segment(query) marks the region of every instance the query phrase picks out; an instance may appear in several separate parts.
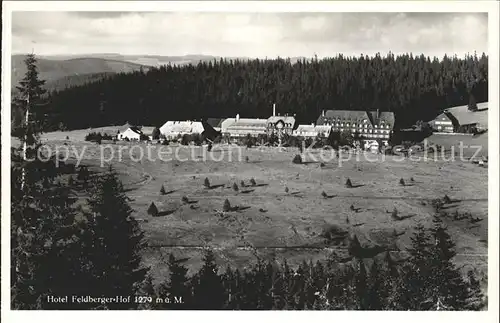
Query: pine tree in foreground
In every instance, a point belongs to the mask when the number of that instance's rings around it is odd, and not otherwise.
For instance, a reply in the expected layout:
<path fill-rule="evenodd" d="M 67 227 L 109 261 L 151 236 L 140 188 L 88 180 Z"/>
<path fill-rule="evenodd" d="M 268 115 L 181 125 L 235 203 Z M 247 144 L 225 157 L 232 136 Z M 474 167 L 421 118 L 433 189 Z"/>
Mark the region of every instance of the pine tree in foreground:
<path fill-rule="evenodd" d="M 188 270 L 182 263 L 182 259 L 176 259 L 174 255 L 170 253 L 168 261 L 169 277 L 168 281 L 160 286 L 159 296 L 163 299 L 168 299 L 169 303 L 165 302 L 159 307 L 162 309 L 189 309 L 192 305 L 192 297 L 189 286 L 190 281 L 187 275 Z"/>
<path fill-rule="evenodd" d="M 452 260 L 456 256 L 455 245 L 441 220 L 435 216 L 434 222 L 434 226 L 431 230 L 431 232 L 434 243 L 431 248 L 431 256 L 428 260 L 428 266 L 431 273 L 431 298 L 428 300 L 435 304 L 439 301 L 446 310 L 461 310 L 466 308 L 469 295 L 468 287 L 462 276 L 460 271 L 456 267 Z"/>
<path fill-rule="evenodd" d="M 238 192 L 239 189 L 237 184 L 235 183 L 234 182 L 232 187 L 234 191 Z"/>
<path fill-rule="evenodd" d="M 11 303 L 11 309 L 43 309 L 64 308 L 64 305 L 47 302 L 47 296 L 61 296 L 74 294 L 80 291 L 75 285 L 81 267 L 78 257 L 78 232 L 75 217 L 75 209 L 72 204 L 69 187 L 53 185 L 54 178 L 59 175 L 52 159 L 45 162 L 47 156 L 43 155 L 43 149 L 40 153 L 41 158 L 37 158 L 37 152 L 40 145 L 39 136 L 44 124 L 44 107 L 40 100 L 45 92 L 42 87 L 45 81 L 39 80 L 35 56 L 31 54 L 26 57 L 27 72 L 17 88 L 18 96 L 14 98 L 12 109 L 24 113 L 24 123 L 13 130 L 13 134 L 21 141 L 21 149 L 12 149 L 11 160 Z"/>
<path fill-rule="evenodd" d="M 86 221 L 84 237 L 82 244 L 84 250 L 83 254 L 89 265 L 86 269 L 88 275 L 87 280 L 88 289 L 86 295 L 112 297 L 118 295 L 133 298 L 144 281 L 149 269 L 142 266 L 140 254 L 145 246 L 144 235 L 137 222 L 132 216 L 132 210 L 128 204 L 123 188 L 114 171 L 110 171 L 95 180 L 88 203 L 90 207 L 90 213 L 86 215 Z M 100 306 L 101 308 L 114 309 L 133 309 L 137 305 L 122 303 L 111 303 Z"/>
<path fill-rule="evenodd" d="M 427 231 L 422 225 L 418 225 L 415 230 L 411 239 L 412 244 L 407 250 L 411 256 L 402 268 L 402 276 L 398 283 L 396 302 L 401 309 L 412 310 L 428 310 L 430 306 L 428 303 L 433 291 L 432 273 L 429 266 L 428 260 L 432 258 L 431 249 L 432 245 L 430 241 L 430 237 Z"/>
<path fill-rule="evenodd" d="M 196 308 L 208 310 L 222 309 L 225 303 L 225 295 L 224 288 L 221 277 L 218 273 L 218 268 L 215 262 L 215 256 L 213 252 L 209 250 L 207 250 L 204 255 L 203 260 L 204 263 L 198 274 L 197 283 L 194 287 L 194 303 Z"/>
<path fill-rule="evenodd" d="M 161 195 L 165 195 L 166 193 L 166 191 L 163 185 L 162 185 L 160 189 L 160 193 Z"/>
<path fill-rule="evenodd" d="M 405 182 L 403 178 L 400 178 L 399 183 L 401 186 L 405 186 Z"/>
<path fill-rule="evenodd" d="M 473 271 L 469 270 L 467 274 L 467 279 L 469 295 L 468 303 L 466 308 L 469 310 L 482 310 L 485 306 L 484 296 L 481 290 L 480 282 L 475 276 Z"/>
<path fill-rule="evenodd" d="M 210 182 L 208 179 L 209 178 L 205 178 L 204 182 L 204 186 L 205 188 L 209 188 L 211 187 Z"/>
<path fill-rule="evenodd" d="M 146 302 L 137 304 L 137 309 L 140 310 L 151 310 L 158 309 L 161 307 L 158 305 L 163 303 L 157 303 L 155 300 L 157 299 L 158 295 L 156 292 L 153 282 L 153 280 L 150 274 L 148 274 L 143 282 L 140 287 L 137 293 L 138 296 L 149 297 L 151 297 L 153 301 L 150 303 L 151 302 Z"/>

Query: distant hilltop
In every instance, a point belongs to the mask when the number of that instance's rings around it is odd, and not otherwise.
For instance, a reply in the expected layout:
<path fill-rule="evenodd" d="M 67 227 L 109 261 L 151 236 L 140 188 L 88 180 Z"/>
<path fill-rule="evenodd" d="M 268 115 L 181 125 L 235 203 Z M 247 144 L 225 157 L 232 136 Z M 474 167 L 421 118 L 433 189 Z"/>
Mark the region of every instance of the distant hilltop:
<path fill-rule="evenodd" d="M 233 59 L 246 60 L 252 58 L 244 57 L 227 57 L 204 55 L 167 56 L 155 55 L 123 55 L 116 53 L 96 53 L 94 54 L 72 55 L 37 55 L 37 64 L 41 79 L 46 81 L 46 88 L 49 90 L 61 90 L 68 86 L 73 86 L 82 85 L 87 82 L 91 81 L 95 81 L 109 75 L 119 73 L 128 73 L 140 70 L 142 68 L 145 72 L 151 67 L 157 67 L 170 64 L 178 65 L 197 64 L 200 62 L 217 60 L 222 59 Z M 12 55 L 11 76 L 11 88 L 14 89 L 26 72 L 26 67 L 24 63 L 25 54 L 17 54 Z M 304 57 L 295 57 L 290 58 L 291 62 L 296 62 Z"/>

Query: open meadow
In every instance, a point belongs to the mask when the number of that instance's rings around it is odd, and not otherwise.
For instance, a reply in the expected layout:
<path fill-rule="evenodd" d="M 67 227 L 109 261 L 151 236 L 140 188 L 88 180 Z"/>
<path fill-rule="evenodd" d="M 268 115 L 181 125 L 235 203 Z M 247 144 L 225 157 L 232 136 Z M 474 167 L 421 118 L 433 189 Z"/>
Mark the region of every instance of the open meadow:
<path fill-rule="evenodd" d="M 202 249 L 207 246 L 213 248 L 222 267 L 228 264 L 242 268 L 259 257 L 266 258 L 273 257 L 280 262 L 284 259 L 293 264 L 305 260 L 324 259 L 328 256 L 342 258 L 347 256 L 348 239 L 324 239 L 327 228 L 348 232 L 346 237 L 356 235 L 363 246 L 386 246 L 395 259 L 404 260 L 413 229 L 418 223 L 430 227 L 435 211 L 431 201 L 447 196 L 451 199 L 441 207 L 447 215 L 443 217 L 456 244 L 457 253 L 456 262 L 465 270 L 474 269 L 485 274 L 487 269 L 488 187 L 488 169 L 468 161 L 414 160 L 397 156 L 385 156 L 377 154 L 353 155 L 350 160 L 342 161 L 332 157 L 332 151 L 316 149 L 304 153 L 304 163 L 292 164 L 293 157 L 299 153 L 297 148 L 248 148 L 225 145 L 215 146 L 209 155 L 205 147 L 171 145 L 167 146 L 155 145 L 149 146 L 152 151 L 161 147 L 173 151 L 163 155 L 164 162 L 153 153 L 154 160 L 138 159 L 140 146 L 145 152 L 148 146 L 144 143 L 104 142 L 100 145 L 84 142 L 80 131 L 43 134 L 43 144 L 51 146 L 63 146 L 79 152 L 85 151 L 81 164 L 96 172 L 105 171 L 110 163 L 117 172 L 124 185 L 135 215 L 147 237 L 148 247 L 144 252 L 144 260 L 151 268 L 155 279 L 161 279 L 166 272 L 165 262 L 170 252 L 180 257 L 189 257 L 187 264 L 191 270 L 197 270 L 201 264 Z M 154 217 L 146 213 L 152 201 L 157 206 L 160 216 Z M 469 217 L 454 217 L 456 211 L 461 215 L 469 212 L 478 221 L 471 221 Z M 222 212 L 225 199 L 231 204 L 231 211 Z M 401 220 L 396 220 L 390 215 L 395 207 Z M 101 151 L 105 152 L 106 161 L 101 168 Z M 351 189 L 344 186 L 348 177 L 352 183 Z M 320 159 L 321 154 L 331 159 L 325 162 Z M 209 189 L 203 185 L 207 177 L 210 183 Z M 117 156 L 118 147 L 122 147 L 122 157 Z M 159 194 L 162 184 L 166 194 Z M 109 158 L 112 150 L 115 154 L 113 159 Z M 399 184 L 402 177 L 406 185 Z"/>

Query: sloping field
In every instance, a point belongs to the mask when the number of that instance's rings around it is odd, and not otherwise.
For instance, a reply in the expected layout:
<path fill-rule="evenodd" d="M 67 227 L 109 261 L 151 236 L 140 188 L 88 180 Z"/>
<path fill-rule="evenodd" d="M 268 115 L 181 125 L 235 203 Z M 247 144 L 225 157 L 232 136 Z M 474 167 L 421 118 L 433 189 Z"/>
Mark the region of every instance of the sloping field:
<path fill-rule="evenodd" d="M 295 263 L 305 259 L 322 259 L 334 252 L 340 256 L 345 255 L 346 243 L 326 244 L 320 234 L 325 226 L 333 224 L 358 236 L 363 246 L 384 245 L 396 245 L 400 251 L 393 251 L 394 257 L 405 258 L 404 248 L 409 244 L 412 230 L 418 223 L 431 226 L 433 211 L 430 200 L 448 195 L 454 202 L 444 207 L 447 212 L 468 212 L 483 220 L 472 224 L 469 219 L 455 220 L 451 217 L 444 218 L 457 245 L 456 261 L 467 269 L 486 270 L 488 213 L 487 192 L 487 169 L 469 162 L 432 160 L 420 161 L 380 155 L 352 156 L 350 160 L 331 159 L 331 152 L 316 150 L 310 154 L 304 153 L 304 164 L 295 165 L 291 162 L 298 150 L 279 151 L 275 148 L 249 149 L 230 146 L 214 147 L 212 155 L 203 147 L 149 146 L 142 144 L 134 146 L 122 143 L 108 146 L 82 143 L 75 140 L 78 136 L 70 132 L 68 146 L 81 152 L 86 146 L 84 163 L 99 171 L 101 150 L 119 173 L 126 187 L 136 216 L 146 233 L 149 245 L 144 255 L 145 262 L 150 265 L 157 278 L 165 274 L 166 267 L 164 261 L 170 252 L 179 256 L 192 258 L 188 263 L 193 270 L 199 267 L 203 247 L 209 246 L 215 249 L 220 263 L 244 266 L 258 257 L 274 257 Z M 162 216 L 153 217 L 145 213 L 151 201 L 156 204 Z M 395 207 L 406 220 L 394 221 L 389 213 Z M 226 198 L 234 209 L 223 214 L 219 213 Z M 163 154 L 163 161 L 158 158 L 157 150 L 161 147 L 172 151 Z M 322 153 L 330 158 L 322 167 L 319 158 Z M 255 179 L 257 186 L 241 187 L 241 181 L 250 186 L 250 178 Z M 347 188 L 343 185 L 349 177 L 354 188 Z M 213 186 L 209 189 L 203 186 L 206 177 Z M 167 193 L 163 196 L 158 192 L 163 184 Z M 61 133 L 44 138 L 64 138 Z M 50 140 L 50 144 L 63 144 L 61 140 Z M 400 177 L 406 181 L 406 186 L 399 186 Z M 122 157 L 118 158 L 118 148 L 122 146 Z M 147 157 L 139 159 L 141 148 Z M 238 186 L 238 192 L 231 188 L 235 182 Z M 147 159 L 148 146 L 150 150 L 151 161 Z M 394 228 L 401 235 L 393 237 Z M 189 199 L 187 203 L 182 201 L 183 195 Z"/>
<path fill-rule="evenodd" d="M 443 147 L 448 151 L 453 149 L 454 153 L 457 154 L 460 152 L 460 146 L 462 142 L 463 148 L 463 152 L 464 156 L 469 157 L 477 153 L 476 158 L 484 157 L 488 156 L 488 132 L 480 135 L 475 136 L 467 134 L 434 134 L 426 139 L 430 144 L 435 144 L 439 145 Z"/>

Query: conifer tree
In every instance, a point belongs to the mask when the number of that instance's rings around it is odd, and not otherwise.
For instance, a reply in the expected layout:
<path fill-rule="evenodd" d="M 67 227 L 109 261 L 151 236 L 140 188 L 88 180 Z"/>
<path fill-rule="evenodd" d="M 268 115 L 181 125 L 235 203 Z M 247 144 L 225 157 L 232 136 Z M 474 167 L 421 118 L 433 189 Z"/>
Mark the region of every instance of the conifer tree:
<path fill-rule="evenodd" d="M 227 265 L 224 273 L 222 277 L 223 284 L 225 292 L 225 299 L 224 308 L 233 310 L 238 308 L 237 305 L 237 300 L 235 296 L 237 293 L 237 285 L 236 276 L 230 265 Z"/>
<path fill-rule="evenodd" d="M 134 297 L 146 277 L 149 268 L 142 266 L 140 253 L 145 246 L 144 235 L 137 222 L 132 215 L 132 210 L 127 202 L 127 198 L 123 191 L 123 186 L 117 177 L 115 172 L 111 170 L 99 178 L 95 179 L 88 202 L 91 213 L 85 214 L 86 220 L 82 245 L 84 258 L 89 265 L 86 269 L 87 277 L 87 295 L 112 297 L 117 295 Z M 109 303 L 104 306 L 109 309 L 133 309 L 135 304 Z"/>
<path fill-rule="evenodd" d="M 168 267 L 170 275 L 168 282 L 162 285 L 160 289 L 159 296 L 170 301 L 170 303 L 163 302 L 162 308 L 175 309 L 185 309 L 192 304 L 192 296 L 189 289 L 189 279 L 187 275 L 188 270 L 182 263 L 183 259 L 176 259 L 174 255 L 170 254 L 168 261 Z"/>
<path fill-rule="evenodd" d="M 162 185 L 160 189 L 160 193 L 161 195 L 165 195 L 166 193 L 166 191 L 163 185 Z"/>
<path fill-rule="evenodd" d="M 418 225 L 415 230 L 414 234 L 411 238 L 412 244 L 407 250 L 411 256 L 402 268 L 403 276 L 398 287 L 398 292 L 396 303 L 404 309 L 413 310 L 420 310 L 429 309 L 427 303 L 432 293 L 432 286 L 431 273 L 428 260 L 432 258 L 431 244 L 429 235 L 426 230 L 422 225 Z"/>
<path fill-rule="evenodd" d="M 349 177 L 346 181 L 345 186 L 348 188 L 352 188 L 352 183 Z"/>
<path fill-rule="evenodd" d="M 435 217 L 434 226 L 431 230 L 434 243 L 431 249 L 431 256 L 428 260 L 428 265 L 431 277 L 430 282 L 433 283 L 431 296 L 433 303 L 441 302 L 446 309 L 453 310 L 461 310 L 466 309 L 469 292 L 466 284 L 460 272 L 455 266 L 452 259 L 456 256 L 455 245 L 445 227 L 439 218 Z"/>
<path fill-rule="evenodd" d="M 480 310 L 484 308 L 484 296 L 481 290 L 480 282 L 475 276 L 473 271 L 469 270 L 467 274 L 467 280 L 469 292 L 469 297 L 466 308 L 468 310 Z"/>
<path fill-rule="evenodd" d="M 369 284 L 367 293 L 366 298 L 366 303 L 367 309 L 374 310 L 381 310 L 385 309 L 386 303 L 386 299 L 389 295 L 386 285 L 388 283 L 385 276 L 386 276 L 383 270 L 383 267 L 379 266 L 375 259 L 370 271 L 369 280 Z"/>
<path fill-rule="evenodd" d="M 256 179 L 252 178 L 251 177 L 250 182 L 252 186 L 256 186 L 257 185 L 255 180 Z"/>
<path fill-rule="evenodd" d="M 478 107 L 477 106 L 476 100 L 473 94 L 471 92 L 469 95 L 468 110 L 471 111 L 477 111 Z"/>
<path fill-rule="evenodd" d="M 65 306 L 47 303 L 47 295 L 62 296 L 77 292 L 77 288 L 72 284 L 79 273 L 80 264 L 74 248 L 78 248 L 78 232 L 75 217 L 75 210 L 70 199 L 71 194 L 68 187 L 53 185 L 53 180 L 58 173 L 52 159 L 46 162 L 37 158 L 37 151 L 40 145 L 38 138 L 44 124 L 45 111 L 41 101 L 45 91 L 41 88 L 45 81 L 39 80 L 35 55 L 28 55 L 26 59 L 27 72 L 17 88 L 19 96 L 14 99 L 13 109 L 24 114 L 24 123 L 13 130 L 13 135 L 19 138 L 22 149 L 12 149 L 11 202 L 11 309 L 32 309 L 61 308 Z"/>
<path fill-rule="evenodd" d="M 295 164 L 302 164 L 302 159 L 301 155 L 297 154 L 296 154 L 293 159 L 292 162 Z"/>
<path fill-rule="evenodd" d="M 155 202 L 151 202 L 150 206 L 148 208 L 147 212 L 148 214 L 153 216 L 154 217 L 158 216 L 159 211 L 158 210 L 155 204 L 153 203 Z"/>
<path fill-rule="evenodd" d="M 224 202 L 223 207 L 223 211 L 225 212 L 229 212 L 231 209 L 231 205 L 228 199 L 227 198 Z"/>
<path fill-rule="evenodd" d="M 215 262 L 215 254 L 210 250 L 206 250 L 203 259 L 204 263 L 199 273 L 199 281 L 194 290 L 194 303 L 197 309 L 202 309 L 206 310 L 210 309 L 214 310 L 219 309 L 223 309 L 225 302 L 225 297 L 224 288 L 221 277 L 218 273 L 218 268 Z"/>
<path fill-rule="evenodd" d="M 162 303 L 157 303 L 156 300 L 158 296 L 158 294 L 157 294 L 150 274 L 148 274 L 143 282 L 140 287 L 137 294 L 140 296 L 147 297 L 151 297 L 153 301 L 151 302 L 146 302 L 138 304 L 137 309 L 142 310 L 152 310 L 161 308 Z"/>
<path fill-rule="evenodd" d="M 232 185 L 233 190 L 237 192 L 239 189 L 237 184 L 235 183 L 233 183 L 233 187 Z"/>
<path fill-rule="evenodd" d="M 211 187 L 210 182 L 208 179 L 209 178 L 205 178 L 204 182 L 204 186 L 207 188 L 210 188 Z"/>
<path fill-rule="evenodd" d="M 360 309 L 368 309 L 369 307 L 367 303 L 366 295 L 368 291 L 367 281 L 368 281 L 367 273 L 365 265 L 363 259 L 359 259 L 357 266 L 356 278 L 355 282 L 355 291 L 357 299 Z"/>

